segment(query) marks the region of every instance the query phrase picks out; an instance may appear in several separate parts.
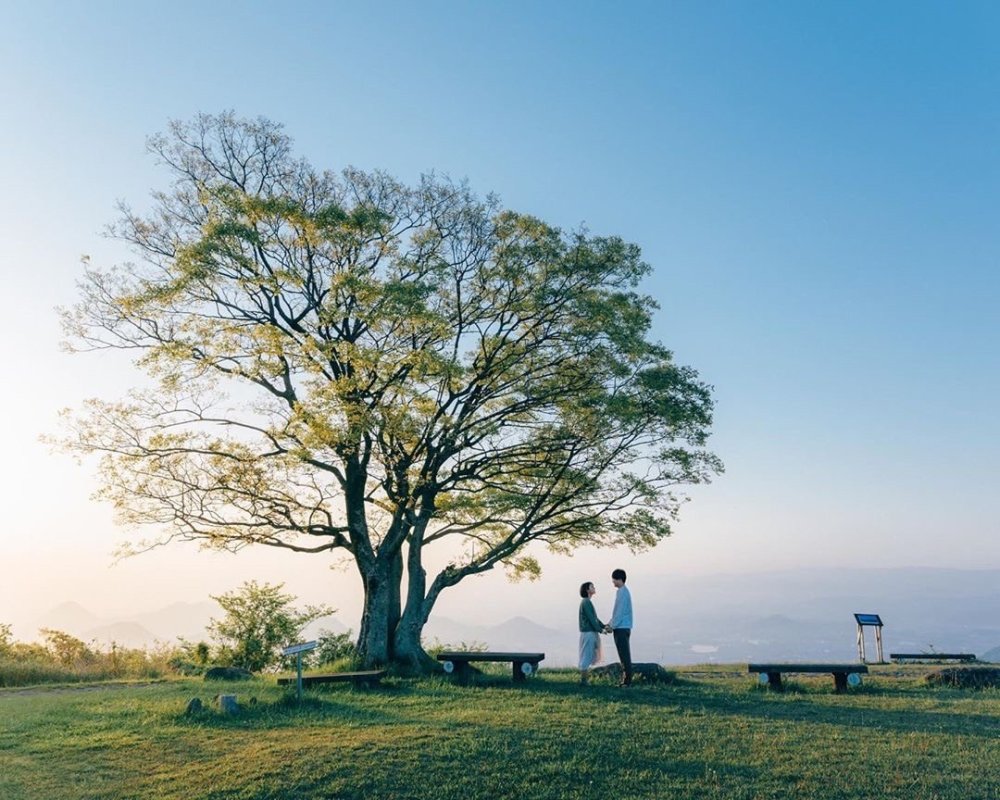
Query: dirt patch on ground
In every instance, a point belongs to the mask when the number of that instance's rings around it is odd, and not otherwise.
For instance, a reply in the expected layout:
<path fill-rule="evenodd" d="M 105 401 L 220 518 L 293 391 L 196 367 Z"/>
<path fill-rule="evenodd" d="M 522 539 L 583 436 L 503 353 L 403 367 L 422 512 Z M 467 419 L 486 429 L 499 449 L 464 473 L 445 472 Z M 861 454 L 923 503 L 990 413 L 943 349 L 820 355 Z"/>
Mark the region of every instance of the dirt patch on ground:
<path fill-rule="evenodd" d="M 82 684 L 49 686 L 35 686 L 19 688 L 8 688 L 0 689 L 0 701 L 5 697 L 20 697 L 38 695 L 72 693 L 99 691 L 106 691 L 110 689 L 126 689 L 159 685 L 165 681 L 147 681 L 143 682 Z"/>

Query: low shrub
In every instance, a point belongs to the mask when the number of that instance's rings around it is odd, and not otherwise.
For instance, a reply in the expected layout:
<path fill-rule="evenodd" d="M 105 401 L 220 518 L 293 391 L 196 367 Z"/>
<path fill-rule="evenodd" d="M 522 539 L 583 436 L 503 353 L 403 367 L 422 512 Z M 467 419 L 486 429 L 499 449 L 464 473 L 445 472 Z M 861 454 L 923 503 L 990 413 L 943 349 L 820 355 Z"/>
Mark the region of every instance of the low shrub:
<path fill-rule="evenodd" d="M 442 642 L 436 638 L 429 643 L 425 641 L 422 644 L 423 649 L 432 659 L 436 659 L 439 654 L 446 651 L 454 651 L 485 652 L 489 649 L 487 644 L 476 640 L 469 642 L 462 641 L 457 645 Z"/>
<path fill-rule="evenodd" d="M 47 683 L 70 683 L 108 679 L 114 676 L 103 670 L 92 668 L 81 668 L 67 667 L 53 661 L 30 658 L 8 657 L 0 658 L 0 687 L 16 687 Z"/>
<path fill-rule="evenodd" d="M 149 649 L 125 648 L 113 643 L 104 649 L 93 642 L 87 643 L 61 631 L 42 630 L 43 643 L 27 643 L 14 641 L 10 635 L 9 626 L 0 626 L 0 687 L 15 687 L 49 683 L 69 683 L 90 682 L 117 679 L 154 679 L 179 672 L 172 665 L 178 654 L 178 647 L 161 645 Z"/>
<path fill-rule="evenodd" d="M 245 680 L 252 678 L 252 673 L 247 670 L 241 668 L 235 667 L 215 666 L 207 669 L 204 674 L 204 680 Z"/>
<path fill-rule="evenodd" d="M 328 630 L 321 630 L 318 639 L 318 646 L 310 663 L 324 668 L 347 661 L 352 662 L 358 657 L 351 630 L 338 634 Z M 294 658 L 290 658 L 290 667 L 294 668 Z M 330 671 L 344 671 L 342 669 Z"/>
<path fill-rule="evenodd" d="M 660 684 L 674 684 L 678 682 L 677 676 L 656 663 L 633 663 L 633 681 L 637 683 Z M 625 675 L 620 663 L 612 663 L 607 665 L 593 668 L 590 672 L 592 677 L 607 678 L 614 682 L 620 682 Z"/>
<path fill-rule="evenodd" d="M 992 667 L 949 667 L 936 670 L 928 674 L 925 679 L 928 684 L 935 686 L 943 686 L 967 689 L 1000 688 L 1000 668 Z"/>
<path fill-rule="evenodd" d="M 318 669 L 324 673 L 350 672 L 359 669 L 359 663 L 354 655 L 339 658 L 335 660 L 322 663 L 318 665 Z"/>

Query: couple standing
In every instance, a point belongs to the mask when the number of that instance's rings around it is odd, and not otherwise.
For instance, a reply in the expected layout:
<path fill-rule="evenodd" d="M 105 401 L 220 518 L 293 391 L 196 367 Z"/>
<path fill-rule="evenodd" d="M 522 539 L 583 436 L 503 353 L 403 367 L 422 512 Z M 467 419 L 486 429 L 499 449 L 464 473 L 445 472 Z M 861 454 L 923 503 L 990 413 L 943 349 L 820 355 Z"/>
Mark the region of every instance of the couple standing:
<path fill-rule="evenodd" d="M 630 686 L 632 682 L 632 666 L 630 646 L 630 636 L 632 625 L 632 605 L 629 589 L 625 586 L 626 574 L 623 569 L 615 569 L 612 573 L 612 582 L 616 589 L 616 596 L 611 619 L 606 625 L 598 619 L 591 597 L 597 592 L 592 582 L 583 583 L 580 588 L 581 601 L 579 611 L 579 668 L 581 673 L 580 684 L 587 684 L 590 667 L 601 660 L 601 646 L 600 633 L 612 633 L 623 671 L 621 686 Z"/>

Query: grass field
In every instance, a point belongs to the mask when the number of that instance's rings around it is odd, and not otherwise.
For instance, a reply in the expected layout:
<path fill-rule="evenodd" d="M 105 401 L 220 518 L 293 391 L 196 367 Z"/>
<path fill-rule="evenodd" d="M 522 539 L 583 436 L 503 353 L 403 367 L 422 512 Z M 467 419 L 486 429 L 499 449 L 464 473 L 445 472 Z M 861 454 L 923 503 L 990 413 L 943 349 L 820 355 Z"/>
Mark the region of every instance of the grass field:
<path fill-rule="evenodd" d="M 572 672 L 547 671 L 516 688 L 505 675 L 488 675 L 465 688 L 437 678 L 414 680 L 388 679 L 380 689 L 363 690 L 341 685 L 309 693 L 299 706 L 270 679 L 220 686 L 189 680 L 143 685 L 0 692 L 0 799 L 11 800 L 162 798 L 221 800 L 279 798 L 463 798 L 822 798 L 990 800 L 1000 799 L 1000 692 L 928 688 L 919 680 L 921 669 L 876 668 L 861 689 L 834 695 L 830 676 L 793 682 L 783 695 L 763 691 L 738 666 L 679 672 L 677 683 L 620 689 L 605 683 L 580 688 Z M 207 703 L 220 691 L 238 694 L 244 710 L 236 717 L 224 717 L 212 708 L 190 717 L 183 710 L 195 695 Z"/>

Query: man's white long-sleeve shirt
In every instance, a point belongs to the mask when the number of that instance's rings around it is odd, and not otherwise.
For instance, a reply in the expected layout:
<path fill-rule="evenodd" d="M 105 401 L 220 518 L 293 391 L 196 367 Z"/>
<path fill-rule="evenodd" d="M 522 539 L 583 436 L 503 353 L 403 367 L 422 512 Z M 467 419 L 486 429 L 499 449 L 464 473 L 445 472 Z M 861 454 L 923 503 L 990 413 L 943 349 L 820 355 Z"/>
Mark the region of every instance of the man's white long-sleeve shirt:
<path fill-rule="evenodd" d="M 633 617 L 631 597 L 629 590 L 625 585 L 616 590 L 616 596 L 611 619 L 609 624 L 612 629 L 631 629 L 633 626 Z"/>

